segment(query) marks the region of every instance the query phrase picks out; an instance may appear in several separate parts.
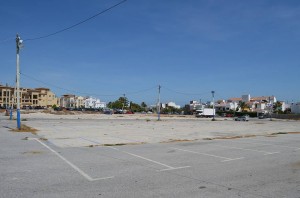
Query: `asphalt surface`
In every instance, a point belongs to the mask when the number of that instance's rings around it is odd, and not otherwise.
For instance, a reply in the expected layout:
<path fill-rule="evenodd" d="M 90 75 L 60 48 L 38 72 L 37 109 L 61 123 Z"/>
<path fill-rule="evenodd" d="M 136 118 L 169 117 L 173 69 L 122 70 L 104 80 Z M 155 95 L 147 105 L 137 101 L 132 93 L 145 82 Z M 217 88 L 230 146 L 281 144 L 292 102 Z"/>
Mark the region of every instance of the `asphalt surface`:
<path fill-rule="evenodd" d="M 127 198 L 156 197 L 210 197 L 215 198 L 220 197 L 243 197 L 247 198 L 268 197 L 283 197 L 300 198 L 300 134 L 282 134 L 271 136 L 262 136 L 247 138 L 211 140 L 201 140 L 197 141 L 116 146 L 72 147 L 65 148 L 56 146 L 50 142 L 30 133 L 19 133 L 8 130 L 16 124 L 1 117 L 0 124 L 0 197 L 79 197 L 123 197 Z M 92 145 L 96 145 L 98 140 L 86 138 Z"/>

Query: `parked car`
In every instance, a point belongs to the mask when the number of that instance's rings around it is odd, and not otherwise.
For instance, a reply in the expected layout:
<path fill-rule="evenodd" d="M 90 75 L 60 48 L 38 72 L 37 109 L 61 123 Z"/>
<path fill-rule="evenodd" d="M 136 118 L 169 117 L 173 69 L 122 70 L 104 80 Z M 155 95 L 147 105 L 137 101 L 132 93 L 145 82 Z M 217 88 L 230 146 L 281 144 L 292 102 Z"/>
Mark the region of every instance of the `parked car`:
<path fill-rule="evenodd" d="M 234 120 L 237 121 L 249 121 L 249 116 L 245 115 L 244 116 L 240 116 L 235 118 Z"/>
<path fill-rule="evenodd" d="M 103 114 L 110 115 L 113 113 L 111 110 L 105 110 L 104 109 Z"/>
<path fill-rule="evenodd" d="M 259 115 L 258 118 L 261 119 L 270 118 L 270 115 L 268 114 L 262 114 L 264 115 Z"/>
<path fill-rule="evenodd" d="M 62 111 L 62 108 L 60 107 L 55 107 L 54 110 L 57 111 Z"/>

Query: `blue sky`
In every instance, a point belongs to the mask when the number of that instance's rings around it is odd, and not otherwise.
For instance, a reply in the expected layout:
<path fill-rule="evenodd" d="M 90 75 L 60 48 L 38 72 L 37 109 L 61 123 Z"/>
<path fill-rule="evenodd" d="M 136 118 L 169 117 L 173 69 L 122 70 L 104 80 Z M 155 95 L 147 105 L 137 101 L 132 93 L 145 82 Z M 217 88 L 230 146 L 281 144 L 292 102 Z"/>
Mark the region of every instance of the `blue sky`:
<path fill-rule="evenodd" d="M 226 99 L 248 93 L 253 96 L 274 95 L 280 100 L 289 101 L 300 101 L 299 83 L 300 85 L 300 0 L 255 0 L 251 1 L 237 0 L 129 0 L 117 7 L 89 21 L 62 33 L 39 40 L 25 40 L 50 34 L 75 24 L 119 2 L 115 0 L 62 0 L 43 1 L 37 0 L 12 0 L 0 2 L 0 54 L 1 83 L 14 85 L 16 69 L 15 36 L 18 32 L 26 45 L 20 53 L 21 71 L 21 87 L 48 87 L 59 96 L 66 93 L 72 93 L 78 95 L 90 95 L 98 97 L 103 101 L 114 101 L 124 93 L 131 100 L 138 103 L 144 101 L 148 104 L 154 104 L 157 99 L 157 85 L 162 85 L 161 94 L 162 102 L 174 101 L 182 105 L 192 100 L 211 100 L 211 90 L 216 91 L 216 99 Z"/>

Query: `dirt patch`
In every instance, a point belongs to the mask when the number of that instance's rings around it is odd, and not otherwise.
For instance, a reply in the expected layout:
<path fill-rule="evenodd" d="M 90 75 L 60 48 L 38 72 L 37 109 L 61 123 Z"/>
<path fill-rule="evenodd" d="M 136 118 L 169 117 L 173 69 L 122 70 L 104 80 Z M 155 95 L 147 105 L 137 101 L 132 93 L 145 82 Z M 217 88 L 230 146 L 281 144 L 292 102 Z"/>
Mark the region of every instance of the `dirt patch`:
<path fill-rule="evenodd" d="M 146 142 L 142 142 L 138 143 L 123 143 L 109 144 L 98 144 L 85 146 L 87 147 L 94 148 L 92 147 L 105 146 L 118 146 L 133 145 L 137 145 L 146 144 Z"/>
<path fill-rule="evenodd" d="M 213 140 L 213 138 L 203 138 L 203 140 Z"/>
<path fill-rule="evenodd" d="M 277 135 L 266 135 L 263 137 L 277 137 Z"/>
<path fill-rule="evenodd" d="M 221 137 L 217 137 L 213 139 L 234 139 L 245 138 L 256 137 L 256 135 L 245 135 L 241 136 L 233 136 Z"/>
<path fill-rule="evenodd" d="M 289 134 L 286 132 L 276 132 L 278 133 L 273 133 L 270 135 L 276 135 L 285 134 Z"/>
<path fill-rule="evenodd" d="M 100 146 L 117 146 L 132 145 L 137 145 L 146 144 L 146 142 L 136 142 L 132 143 L 123 143 L 109 144 L 103 144 Z"/>
<path fill-rule="evenodd" d="M 16 132 L 29 132 L 35 135 L 36 135 L 38 130 L 23 124 L 22 124 L 20 129 L 15 128 L 17 129 L 11 129 L 11 131 Z"/>
<path fill-rule="evenodd" d="M 42 154 L 44 152 L 40 151 L 28 151 L 26 152 L 21 153 L 24 154 L 34 154 L 32 155 L 37 154 Z"/>
<path fill-rule="evenodd" d="M 294 169 L 300 169 L 300 162 L 295 162 L 297 163 L 293 163 L 292 166 Z"/>
<path fill-rule="evenodd" d="M 300 132 L 286 132 L 289 134 L 300 134 Z"/>
<path fill-rule="evenodd" d="M 171 143 L 182 142 L 186 142 L 197 141 L 198 139 L 189 140 L 187 139 L 168 139 L 170 140 L 159 142 L 162 143 Z"/>
<path fill-rule="evenodd" d="M 226 139 L 224 140 L 229 139 L 234 139 L 245 138 L 256 137 L 256 135 L 245 135 L 241 136 L 226 136 L 222 137 L 208 138 L 203 138 L 203 140 L 208 140 L 223 139 L 221 140 Z"/>

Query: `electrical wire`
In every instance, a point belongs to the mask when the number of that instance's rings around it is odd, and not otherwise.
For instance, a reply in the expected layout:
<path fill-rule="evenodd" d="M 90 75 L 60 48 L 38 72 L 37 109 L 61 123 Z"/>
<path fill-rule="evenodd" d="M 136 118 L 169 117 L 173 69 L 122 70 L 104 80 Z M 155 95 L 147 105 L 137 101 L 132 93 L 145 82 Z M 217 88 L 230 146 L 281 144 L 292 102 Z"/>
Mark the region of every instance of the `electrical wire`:
<path fill-rule="evenodd" d="M 199 95 L 197 96 L 209 94 L 210 92 L 196 93 L 189 93 L 181 92 L 168 88 L 164 86 L 161 87 L 167 90 L 178 94 L 185 95 Z"/>
<path fill-rule="evenodd" d="M 128 92 L 127 95 L 133 95 L 138 94 L 144 92 L 146 92 L 157 88 L 157 86 L 156 86 L 146 89 L 141 90 L 133 92 Z"/>
<path fill-rule="evenodd" d="M 67 91 L 72 93 L 76 93 L 86 95 L 93 96 L 106 97 L 115 96 L 119 96 L 124 94 L 128 95 L 132 95 L 141 93 L 149 91 L 154 89 L 157 87 L 152 87 L 150 88 L 137 91 L 131 92 L 127 92 L 120 94 L 122 93 L 114 94 L 99 94 L 83 92 L 78 91 L 64 88 L 50 83 L 46 83 L 46 82 L 40 80 L 26 74 L 22 73 L 19 73 L 23 76 L 30 79 L 43 84 L 49 86 L 62 90 Z"/>
<path fill-rule="evenodd" d="M 115 4 L 112 6 L 106 9 L 101 11 L 94 15 L 75 24 L 65 28 L 52 33 L 46 35 L 33 38 L 29 38 L 23 40 L 25 41 L 30 41 L 42 39 L 58 34 L 73 28 L 82 24 L 94 18 L 95 18 L 100 15 L 103 14 L 108 11 L 126 2 L 128 0 L 123 0 L 119 2 L 120 3 Z"/>
<path fill-rule="evenodd" d="M 9 41 L 14 41 L 16 39 L 11 37 L 10 38 L 4 39 L 0 41 L 0 44 L 5 43 Z"/>

